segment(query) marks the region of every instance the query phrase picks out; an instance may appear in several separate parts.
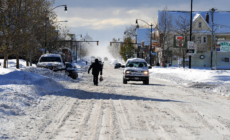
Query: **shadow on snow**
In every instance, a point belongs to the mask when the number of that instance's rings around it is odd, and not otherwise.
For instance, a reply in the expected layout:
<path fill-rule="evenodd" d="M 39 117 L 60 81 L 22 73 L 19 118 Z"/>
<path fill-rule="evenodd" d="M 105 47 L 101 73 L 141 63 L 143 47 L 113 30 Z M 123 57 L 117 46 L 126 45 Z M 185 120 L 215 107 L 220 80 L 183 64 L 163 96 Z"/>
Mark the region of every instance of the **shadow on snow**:
<path fill-rule="evenodd" d="M 76 89 L 65 89 L 55 93 L 51 93 L 51 95 L 61 96 L 65 96 L 73 98 L 76 98 L 84 100 L 92 99 L 99 100 L 111 100 L 109 99 L 116 100 L 120 100 L 118 99 L 127 100 L 138 100 L 149 101 L 166 102 L 182 102 L 184 101 L 179 101 L 167 99 L 161 99 L 145 97 L 125 95 L 111 93 L 107 93 L 89 92 L 85 91 Z"/>

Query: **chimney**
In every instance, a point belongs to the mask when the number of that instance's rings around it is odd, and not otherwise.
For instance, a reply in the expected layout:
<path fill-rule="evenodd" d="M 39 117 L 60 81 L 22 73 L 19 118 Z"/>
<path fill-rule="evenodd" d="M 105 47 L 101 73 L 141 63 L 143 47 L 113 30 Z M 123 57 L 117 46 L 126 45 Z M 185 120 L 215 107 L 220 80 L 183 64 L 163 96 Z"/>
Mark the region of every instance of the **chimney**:
<path fill-rule="evenodd" d="M 207 11 L 206 16 L 206 21 L 209 25 L 209 13 Z"/>

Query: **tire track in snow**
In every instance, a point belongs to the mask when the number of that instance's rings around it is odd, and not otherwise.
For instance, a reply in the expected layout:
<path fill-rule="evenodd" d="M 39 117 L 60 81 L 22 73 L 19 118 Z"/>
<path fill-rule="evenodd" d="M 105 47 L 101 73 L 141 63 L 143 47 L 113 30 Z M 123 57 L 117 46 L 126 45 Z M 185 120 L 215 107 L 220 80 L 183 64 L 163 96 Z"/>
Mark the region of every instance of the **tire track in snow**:
<path fill-rule="evenodd" d="M 87 125 L 92 111 L 94 104 L 95 104 L 93 100 L 92 99 L 87 101 L 82 100 L 81 102 L 87 102 L 86 105 L 83 106 L 84 116 L 82 114 L 82 117 L 84 118 L 80 119 L 79 123 L 79 127 L 76 131 L 76 136 L 74 137 L 78 140 L 80 140 L 84 138 L 84 136 L 88 136 L 89 131 L 88 129 L 88 125 Z M 86 107 L 88 108 L 85 108 Z"/>
<path fill-rule="evenodd" d="M 110 118 L 113 118 L 111 124 L 112 122 L 112 129 L 113 127 L 112 132 L 112 136 L 110 136 L 110 139 L 118 139 L 125 140 L 127 139 L 125 135 L 125 132 L 123 130 L 121 124 L 122 126 L 122 123 L 119 118 L 117 114 L 117 112 L 118 112 L 114 103 L 117 101 L 111 100 L 110 101 L 112 113 L 111 115 L 112 117 Z"/>
<path fill-rule="evenodd" d="M 196 96 L 196 98 L 194 97 L 190 97 L 189 99 L 190 101 L 188 102 L 195 102 L 192 107 L 191 105 L 186 103 L 180 104 L 181 103 L 172 104 L 168 107 L 170 107 L 170 110 L 167 111 L 171 113 L 170 114 L 175 116 L 180 117 L 180 119 L 186 120 L 186 126 L 181 126 L 183 127 L 189 131 L 191 131 L 189 132 L 197 138 L 194 139 L 200 139 L 200 131 L 204 129 L 208 129 L 209 131 L 215 135 L 215 133 L 220 135 L 215 137 L 217 138 L 217 139 L 222 136 L 228 134 L 219 128 L 222 127 L 223 130 L 223 125 L 219 124 L 217 120 L 213 119 L 212 120 L 212 116 L 210 116 L 209 112 L 206 112 L 207 110 L 202 108 L 207 108 L 206 106 L 210 104 L 211 106 L 211 104 L 205 101 L 204 103 L 204 99 L 206 100 L 207 98 L 202 97 L 202 101 L 200 98 L 202 96 Z M 195 94 L 194 93 L 193 91 L 189 91 L 181 87 L 180 89 L 184 91 L 186 91 L 187 95 L 189 93 Z M 169 93 L 167 93 L 167 95 L 161 91 L 160 90 L 161 95 L 162 95 L 165 97 L 169 96 Z M 203 110 L 201 115 L 200 112 L 201 110 Z M 217 126 L 218 127 L 213 127 L 213 126 Z M 206 113 L 204 114 L 205 111 Z"/>
<path fill-rule="evenodd" d="M 102 99 L 100 99 L 99 104 L 99 109 L 97 110 L 96 119 L 93 125 L 91 125 L 92 129 L 92 136 L 91 140 L 98 140 L 100 135 L 102 134 L 100 134 L 102 123 L 102 118 L 104 106 L 103 106 L 104 104 Z"/>
<path fill-rule="evenodd" d="M 73 98 L 71 98 L 62 108 L 59 112 L 53 119 L 51 123 L 45 128 L 43 132 L 39 137 L 38 139 L 42 140 L 46 139 L 50 139 L 54 135 L 57 130 L 58 129 L 62 126 L 69 115 L 71 109 L 73 105 L 77 100 Z"/>

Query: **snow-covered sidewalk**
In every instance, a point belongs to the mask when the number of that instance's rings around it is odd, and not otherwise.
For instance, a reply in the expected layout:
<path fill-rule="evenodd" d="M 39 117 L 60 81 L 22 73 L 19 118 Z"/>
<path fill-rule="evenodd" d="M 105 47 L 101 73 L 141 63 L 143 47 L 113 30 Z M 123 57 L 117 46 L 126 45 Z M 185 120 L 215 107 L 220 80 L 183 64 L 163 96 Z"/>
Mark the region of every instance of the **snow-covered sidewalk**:
<path fill-rule="evenodd" d="M 195 87 L 207 92 L 220 94 L 229 97 L 230 95 L 230 70 L 220 70 L 200 69 L 193 69 L 173 67 L 169 67 L 165 68 L 161 67 L 152 67 L 154 68 L 150 69 L 150 74 L 151 78 L 156 78 L 168 80 L 175 83 L 185 85 L 189 87 Z"/>

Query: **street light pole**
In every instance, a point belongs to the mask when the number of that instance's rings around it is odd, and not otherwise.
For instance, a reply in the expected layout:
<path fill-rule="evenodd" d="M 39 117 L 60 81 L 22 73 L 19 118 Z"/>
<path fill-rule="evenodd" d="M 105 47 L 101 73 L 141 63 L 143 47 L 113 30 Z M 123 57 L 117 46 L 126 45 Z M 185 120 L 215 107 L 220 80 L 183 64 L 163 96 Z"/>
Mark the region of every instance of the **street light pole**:
<path fill-rule="evenodd" d="M 47 50 L 47 46 L 46 44 L 47 40 L 46 42 L 47 38 L 47 32 L 46 34 L 47 26 L 47 19 L 50 19 L 47 17 L 45 17 L 46 22 L 45 25 L 46 23 L 45 28 L 45 50 Z M 58 6 L 57 6 L 50 10 L 51 11 L 61 6 L 64 6 L 66 8 L 63 10 L 67 12 L 67 5 L 60 5 Z M 48 12 L 48 10 L 45 11 Z M 47 14 L 47 13 L 46 12 L 46 14 Z"/>
<path fill-rule="evenodd" d="M 153 25 L 151 23 L 150 27 L 151 25 L 151 30 L 150 43 L 149 55 L 150 63 L 150 67 L 151 65 L 151 54 L 152 42 L 152 27 Z"/>
<path fill-rule="evenodd" d="M 149 54 L 149 59 L 150 61 L 149 62 L 151 66 L 151 55 L 152 41 L 152 26 L 153 26 L 151 22 L 151 25 L 146 22 L 145 21 L 140 19 L 136 19 L 137 28 L 138 26 L 139 28 L 138 24 L 138 20 L 140 20 L 144 22 L 148 25 L 151 26 L 151 30 L 149 31 L 151 31 L 150 36 L 150 41 Z"/>

